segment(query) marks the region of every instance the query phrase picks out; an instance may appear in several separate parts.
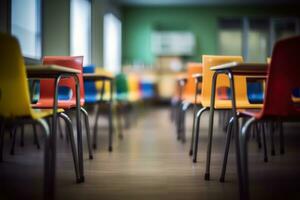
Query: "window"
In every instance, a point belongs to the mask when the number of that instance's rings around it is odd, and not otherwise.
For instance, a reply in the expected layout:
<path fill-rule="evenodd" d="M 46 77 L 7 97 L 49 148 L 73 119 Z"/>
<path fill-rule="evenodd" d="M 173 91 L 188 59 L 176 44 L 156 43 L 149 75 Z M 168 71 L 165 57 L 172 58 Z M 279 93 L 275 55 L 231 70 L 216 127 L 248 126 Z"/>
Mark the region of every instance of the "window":
<path fill-rule="evenodd" d="M 248 41 L 248 45 L 247 60 L 253 62 L 258 62 L 265 63 L 268 56 L 269 39 L 269 21 L 264 19 L 250 19 L 249 24 Z"/>
<path fill-rule="evenodd" d="M 221 55 L 241 55 L 242 51 L 242 21 L 238 19 L 223 19 L 219 21 L 219 28 L 220 26 L 219 35 L 219 51 Z"/>
<path fill-rule="evenodd" d="M 219 19 L 219 30 L 218 34 L 219 44 L 219 53 L 223 55 L 243 55 L 245 61 L 250 62 L 260 62 L 265 63 L 268 56 L 270 56 L 274 45 L 277 40 L 295 35 L 300 33 L 300 26 L 299 19 L 291 18 L 260 18 L 262 19 L 257 18 L 241 17 L 243 18 L 227 19 Z"/>
<path fill-rule="evenodd" d="M 91 5 L 90 0 L 71 0 L 70 13 L 70 25 L 71 23 L 70 32 L 70 39 L 71 37 L 70 46 L 70 54 L 73 56 L 84 56 L 84 65 L 85 65 L 89 64 L 91 60 L 90 56 L 91 36 Z"/>
<path fill-rule="evenodd" d="M 12 0 L 12 20 L 11 31 L 13 35 L 17 37 L 21 46 L 22 53 L 25 57 L 35 59 L 40 59 L 42 54 L 41 49 L 41 22 L 40 24 L 41 18 L 41 0 L 30 0 L 24 1 L 16 0 Z"/>
<path fill-rule="evenodd" d="M 104 20 L 104 56 L 103 54 L 104 60 L 104 65 L 106 69 L 115 73 L 117 73 L 121 71 L 121 23 L 119 19 L 117 17 L 110 13 L 106 14 L 105 13 Z"/>

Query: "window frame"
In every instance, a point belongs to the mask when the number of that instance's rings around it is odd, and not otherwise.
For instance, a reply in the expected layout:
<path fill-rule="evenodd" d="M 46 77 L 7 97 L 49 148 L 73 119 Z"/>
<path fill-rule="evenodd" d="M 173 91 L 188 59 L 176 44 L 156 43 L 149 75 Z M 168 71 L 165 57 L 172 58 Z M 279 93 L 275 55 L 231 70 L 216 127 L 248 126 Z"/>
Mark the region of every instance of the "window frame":
<path fill-rule="evenodd" d="M 40 48 L 40 57 L 29 57 L 22 54 L 25 62 L 27 64 L 36 64 L 41 63 L 41 61 L 44 55 L 43 46 L 44 48 L 44 30 L 43 21 L 44 15 L 43 17 L 44 11 L 44 1 L 42 0 L 35 0 L 38 5 L 37 4 L 37 8 L 39 8 L 37 19 L 36 18 L 37 22 L 38 29 Z M 8 13 L 9 19 L 8 28 L 8 32 L 12 35 L 12 27 L 13 29 L 12 23 L 13 5 L 12 7 L 13 0 L 8 0 L 9 9 Z M 13 35 L 15 38 L 16 36 Z M 38 35 L 34 36 L 37 37 L 37 36 Z"/>

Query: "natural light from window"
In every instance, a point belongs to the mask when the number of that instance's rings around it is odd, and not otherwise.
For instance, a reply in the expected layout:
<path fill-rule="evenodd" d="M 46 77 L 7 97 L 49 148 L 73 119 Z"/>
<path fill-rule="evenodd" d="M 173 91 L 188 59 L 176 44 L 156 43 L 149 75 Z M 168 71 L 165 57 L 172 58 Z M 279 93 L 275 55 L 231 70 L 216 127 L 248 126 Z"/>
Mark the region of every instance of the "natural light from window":
<path fill-rule="evenodd" d="M 42 54 L 41 49 L 41 26 L 40 22 L 41 12 L 41 0 L 30 0 L 24 1 L 16 0 L 12 0 L 12 7 L 11 11 L 12 11 L 11 15 L 12 19 L 11 30 L 12 34 L 17 37 L 21 46 L 22 53 L 24 57 L 35 59 L 40 59 Z"/>
<path fill-rule="evenodd" d="M 110 13 L 106 14 L 105 13 L 104 20 L 104 68 L 110 71 L 115 73 L 119 73 L 121 70 L 121 23 L 119 19 L 114 15 Z"/>
<path fill-rule="evenodd" d="M 90 0 L 71 0 L 71 11 L 70 15 L 71 15 L 70 19 L 71 23 L 70 32 L 71 37 L 70 46 L 70 54 L 73 56 L 84 56 L 84 65 L 90 64 L 91 60 L 90 56 L 91 26 L 91 5 Z"/>

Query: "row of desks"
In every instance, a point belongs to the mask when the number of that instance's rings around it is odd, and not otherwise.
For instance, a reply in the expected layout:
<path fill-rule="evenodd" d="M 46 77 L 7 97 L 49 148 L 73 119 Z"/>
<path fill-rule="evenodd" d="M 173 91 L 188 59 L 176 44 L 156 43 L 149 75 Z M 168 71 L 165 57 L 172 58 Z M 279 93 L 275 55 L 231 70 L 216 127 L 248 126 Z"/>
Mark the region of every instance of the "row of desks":
<path fill-rule="evenodd" d="M 79 80 L 77 76 L 81 72 L 78 70 L 60 66 L 54 65 L 27 65 L 26 68 L 28 78 L 32 79 L 36 79 L 53 78 L 55 81 L 55 94 L 53 98 L 54 102 L 53 109 L 53 119 L 57 119 L 58 101 L 58 88 L 59 82 L 62 78 L 71 77 L 75 79 L 76 85 L 76 112 L 77 128 L 78 150 L 79 168 L 81 180 L 78 181 L 84 182 L 83 158 L 82 139 L 82 131 L 80 111 L 80 95 Z M 211 70 L 216 72 L 214 76 L 213 83 L 213 89 L 216 85 L 217 76 L 220 74 L 227 74 L 231 81 L 230 87 L 234 92 L 234 81 L 233 76 L 238 75 L 253 76 L 253 78 L 265 78 L 267 74 L 267 64 L 249 63 L 242 63 L 233 62 L 215 66 L 210 68 Z M 45 167 L 46 170 L 45 175 L 45 196 L 52 198 L 54 197 L 55 186 L 56 168 L 56 152 L 57 124 L 56 120 L 53 120 L 52 127 L 52 132 L 50 138 L 50 153 L 51 159 L 48 167 Z M 98 74 L 84 74 L 83 76 L 85 80 L 112 80 L 114 77 Z M 215 92 L 212 92 L 211 101 L 210 111 L 210 115 L 213 115 L 214 111 L 215 101 Z M 235 97 L 233 94 L 232 101 L 232 110 L 235 118 L 236 116 L 236 110 Z M 195 75 L 199 80 L 203 77 L 200 75 Z"/>
<path fill-rule="evenodd" d="M 78 159 L 80 179 L 76 181 L 80 182 L 84 182 L 84 171 L 83 158 L 82 131 L 81 118 L 80 95 L 80 91 L 79 80 L 77 75 L 82 72 L 79 70 L 56 65 L 41 65 L 27 65 L 26 67 L 27 77 L 30 79 L 48 79 L 50 78 L 55 80 L 55 93 L 53 97 L 53 103 L 54 101 L 53 110 L 53 119 L 57 119 L 58 103 L 58 91 L 59 81 L 64 78 L 73 78 L 76 83 L 76 119 L 77 131 Z M 55 199 L 55 191 L 56 169 L 56 150 L 57 128 L 57 120 L 53 120 L 52 124 L 50 137 L 49 152 L 46 154 L 49 155 L 49 162 L 45 162 L 50 166 L 45 166 L 44 188 L 44 192 L 45 198 L 50 199 Z M 107 80 L 112 81 L 113 77 L 100 74 L 84 74 L 83 77 L 87 80 L 102 81 Z"/>

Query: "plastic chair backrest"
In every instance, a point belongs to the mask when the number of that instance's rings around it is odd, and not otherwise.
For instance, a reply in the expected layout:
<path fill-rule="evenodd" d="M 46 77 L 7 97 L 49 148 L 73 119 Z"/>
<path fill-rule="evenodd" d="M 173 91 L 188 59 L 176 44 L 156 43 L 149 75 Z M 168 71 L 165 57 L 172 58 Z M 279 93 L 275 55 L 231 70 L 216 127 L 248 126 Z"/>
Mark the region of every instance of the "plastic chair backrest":
<path fill-rule="evenodd" d="M 30 98 L 28 85 L 27 81 L 26 70 L 22 54 L 20 48 L 19 44 L 16 38 L 2 33 L 0 33 L 0 82 L 0 116 L 3 117 L 9 118 L 27 116 L 31 116 Z"/>
<path fill-rule="evenodd" d="M 120 73 L 116 75 L 115 80 L 116 92 L 116 96 L 118 100 L 128 100 L 128 83 L 126 75 L 124 73 Z"/>
<path fill-rule="evenodd" d="M 140 85 L 141 91 L 141 95 L 143 99 L 150 99 L 154 98 L 156 94 L 155 90 L 156 78 L 156 74 L 155 74 L 151 72 L 143 72 L 145 73 L 141 74 Z"/>
<path fill-rule="evenodd" d="M 86 103 L 94 103 L 98 101 L 99 99 L 98 90 L 97 92 L 95 81 L 91 80 L 84 80 L 84 84 L 85 100 Z M 95 73 L 95 67 L 94 65 L 91 65 L 83 67 L 83 73 Z"/>
<path fill-rule="evenodd" d="M 139 76 L 135 73 L 131 73 L 127 75 L 129 96 L 128 94 L 129 101 L 136 101 L 140 100 L 141 96 L 140 84 L 140 80 Z"/>
<path fill-rule="evenodd" d="M 110 90 L 111 86 L 109 81 L 105 80 L 107 81 L 102 82 L 104 81 L 97 81 L 96 83 L 96 87 L 98 91 L 100 96 L 103 86 L 103 84 L 105 84 L 104 87 L 103 100 L 107 101 L 108 100 L 110 99 Z M 106 70 L 102 67 L 96 67 L 95 69 L 95 73 L 98 74 L 105 75 L 111 77 L 109 76 L 113 76 L 114 75 L 110 72 Z"/>
<path fill-rule="evenodd" d="M 210 67 L 227 63 L 232 62 L 243 62 L 243 58 L 240 56 L 219 56 L 203 55 L 202 62 L 203 60 L 203 68 L 202 91 L 202 104 L 205 108 L 210 106 L 211 93 L 212 87 L 212 80 L 214 72 L 210 70 Z M 235 85 L 235 94 L 237 102 L 237 106 L 238 106 L 240 102 L 248 103 L 249 105 L 249 102 L 247 98 L 247 88 L 246 77 L 240 76 L 236 76 L 234 77 Z M 230 86 L 229 81 L 229 79 L 227 75 L 222 74 L 217 77 L 216 91 L 220 88 L 226 87 L 228 88 Z M 231 105 L 231 100 L 227 100 L 221 99 L 216 98 L 216 102 L 215 100 L 216 105 L 220 103 Z"/>
<path fill-rule="evenodd" d="M 282 40 L 276 43 L 273 52 L 271 62 L 268 69 L 268 74 L 266 86 L 266 91 L 262 116 L 277 117 L 300 116 L 300 109 L 299 104 L 293 102 L 292 97 L 293 91 L 300 88 L 300 77 L 299 79 L 300 71 L 299 59 L 300 45 L 300 36 L 296 36 L 298 37 L 294 37 Z"/>
<path fill-rule="evenodd" d="M 183 98 L 185 96 L 189 96 L 193 97 L 195 94 L 196 85 L 195 82 L 195 78 L 192 76 L 195 74 L 202 74 L 202 63 L 192 63 L 192 62 L 187 64 L 187 82 L 184 88 L 183 94 Z M 201 88 L 201 84 L 199 84 L 199 88 Z"/>
<path fill-rule="evenodd" d="M 43 59 L 43 64 L 53 64 L 62 66 L 76 69 L 81 71 L 81 73 L 77 75 L 79 79 L 80 91 L 80 105 L 83 106 L 84 104 L 84 87 L 82 74 L 83 56 L 45 56 Z M 48 79 L 42 79 L 40 82 L 40 100 L 50 99 L 49 104 L 48 106 L 52 107 L 53 103 L 52 98 L 53 100 L 54 92 L 54 80 Z M 64 103 L 66 105 L 75 106 L 74 102 L 76 102 L 76 89 L 75 82 L 74 78 L 70 77 L 72 78 L 66 78 L 62 79 L 59 83 L 59 87 L 66 87 L 70 89 L 72 93 L 71 99 L 69 100 L 59 100 L 59 104 L 58 104 L 60 107 L 60 103 Z"/>

